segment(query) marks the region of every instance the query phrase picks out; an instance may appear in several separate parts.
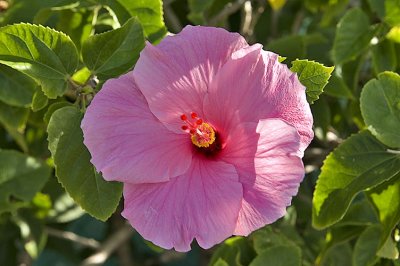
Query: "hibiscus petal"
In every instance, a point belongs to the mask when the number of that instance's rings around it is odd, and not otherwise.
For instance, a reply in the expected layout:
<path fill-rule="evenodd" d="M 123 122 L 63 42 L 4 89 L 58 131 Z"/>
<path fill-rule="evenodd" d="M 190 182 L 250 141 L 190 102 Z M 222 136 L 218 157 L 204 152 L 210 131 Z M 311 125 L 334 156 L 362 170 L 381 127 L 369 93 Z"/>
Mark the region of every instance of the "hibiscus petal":
<path fill-rule="evenodd" d="M 131 183 L 150 183 L 166 181 L 171 177 L 177 176 L 187 171 L 191 163 L 192 153 L 190 138 L 182 135 L 173 133 L 155 118 L 149 109 L 145 99 L 135 84 L 131 73 L 122 76 L 117 79 L 112 79 L 106 82 L 101 90 L 93 100 L 87 110 L 81 125 L 84 135 L 84 143 L 89 150 L 92 157 L 91 161 L 95 166 L 97 170 L 102 172 L 105 179 Z"/>
<path fill-rule="evenodd" d="M 237 50 L 248 45 L 244 39 L 239 34 L 227 32 L 225 29 L 194 26 L 186 26 L 181 33 L 173 36 L 168 36 L 156 47 L 148 43 L 142 52 L 133 72 L 135 80 L 146 99 L 153 114 L 168 127 L 178 133 L 183 133 L 180 129 L 181 125 L 180 115 L 185 113 L 195 112 L 202 117 L 203 111 L 203 100 L 211 81 L 222 66 L 229 58 L 232 53 Z"/>
<path fill-rule="evenodd" d="M 279 119 L 267 119 L 262 120 L 258 123 L 246 123 L 234 130 L 230 137 L 236 142 L 232 143 L 228 142 L 221 159 L 236 166 L 239 175 L 239 179 L 243 186 L 243 200 L 235 233 L 237 235 L 248 235 L 250 232 L 275 221 L 284 215 L 286 211 L 286 207 L 290 205 L 292 197 L 297 194 L 298 188 L 304 176 L 304 167 L 300 157 L 297 154 L 300 142 L 300 137 L 297 131 L 294 127 Z"/>
<path fill-rule="evenodd" d="M 238 177 L 234 167 L 228 164 L 194 157 L 192 165 L 188 172 L 167 182 L 155 184 L 124 185 L 124 210 L 122 214 L 143 237 L 166 249 L 174 248 L 178 251 L 190 251 L 190 244 L 195 237 L 201 247 L 209 248 L 232 235 L 237 219 L 242 197 L 242 186 L 238 181 Z"/>
<path fill-rule="evenodd" d="M 305 89 L 298 80 L 296 74 L 290 71 L 287 66 L 278 62 L 276 54 L 262 50 L 261 45 L 257 44 L 252 46 L 244 48 L 233 53 L 231 59 L 222 68 L 214 79 L 209 89 L 209 93 L 204 102 L 205 117 L 210 122 L 226 131 L 235 126 L 237 118 L 242 122 L 257 122 L 261 119 L 272 118 L 278 118 L 284 120 L 295 127 L 301 136 L 301 142 L 299 154 L 303 154 L 304 150 L 312 140 L 313 136 L 312 126 L 313 120 L 309 105 L 306 100 Z"/>

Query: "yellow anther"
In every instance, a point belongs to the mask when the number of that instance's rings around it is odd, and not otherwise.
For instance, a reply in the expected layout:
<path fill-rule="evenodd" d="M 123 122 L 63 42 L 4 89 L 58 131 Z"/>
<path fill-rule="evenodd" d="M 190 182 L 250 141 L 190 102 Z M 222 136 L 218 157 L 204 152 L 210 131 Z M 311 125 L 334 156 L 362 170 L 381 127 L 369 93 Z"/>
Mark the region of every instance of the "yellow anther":
<path fill-rule="evenodd" d="M 198 125 L 195 129 L 190 131 L 192 143 L 198 147 L 202 148 L 206 148 L 213 144 L 215 140 L 215 132 L 213 128 L 208 124 L 203 122 L 202 124 Z"/>

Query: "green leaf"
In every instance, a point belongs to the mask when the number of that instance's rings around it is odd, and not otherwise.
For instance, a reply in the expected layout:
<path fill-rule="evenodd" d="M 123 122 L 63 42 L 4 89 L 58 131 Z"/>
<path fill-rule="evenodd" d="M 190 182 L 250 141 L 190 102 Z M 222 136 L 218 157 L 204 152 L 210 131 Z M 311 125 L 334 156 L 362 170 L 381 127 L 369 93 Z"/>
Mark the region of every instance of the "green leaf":
<path fill-rule="evenodd" d="M 399 251 L 397 247 L 397 243 L 391 238 L 388 238 L 387 240 L 378 251 L 377 254 L 377 256 L 389 259 L 396 260 L 399 258 Z"/>
<path fill-rule="evenodd" d="M 304 57 L 306 53 L 306 47 L 305 41 L 303 36 L 295 35 L 291 35 L 293 36 L 286 36 L 279 39 L 276 39 L 272 41 L 267 44 L 267 50 L 274 52 L 282 56 L 287 57 L 289 62 L 293 61 L 299 58 L 304 58 Z"/>
<path fill-rule="evenodd" d="M 66 4 L 61 6 L 53 5 L 50 7 L 41 9 L 35 16 L 33 21 L 35 24 L 48 25 L 55 25 L 56 28 L 69 36 L 75 44 L 79 51 L 83 41 L 89 37 L 94 27 L 93 18 L 96 3 L 89 3 L 89 1 L 74 2 L 74 1 L 67 0 L 59 4 Z"/>
<path fill-rule="evenodd" d="M 392 26 L 400 26 L 400 0 L 386 0 L 384 1 L 385 5 L 385 21 Z"/>
<path fill-rule="evenodd" d="M 395 227 L 400 221 L 400 175 L 398 175 L 397 178 L 394 178 L 389 181 L 384 183 L 373 189 L 368 192 L 369 197 L 370 197 L 373 204 L 377 210 L 379 215 L 379 219 L 382 225 L 382 230 L 380 247 L 382 247 L 384 243 L 390 242 L 392 232 Z"/>
<path fill-rule="evenodd" d="M 340 226 L 357 226 L 370 225 L 374 223 L 378 223 L 379 221 L 375 210 L 366 197 L 362 200 L 355 201 L 350 205 L 348 210 L 343 218 L 335 225 Z"/>
<path fill-rule="evenodd" d="M 229 266 L 229 264 L 221 258 L 217 258 L 219 259 L 213 264 L 211 264 L 209 265 L 216 266 Z"/>
<path fill-rule="evenodd" d="M 306 91 L 307 97 L 308 102 L 312 104 L 315 100 L 319 99 L 319 95 L 323 92 L 323 89 L 328 82 L 334 67 L 327 67 L 317 62 L 305 60 L 297 60 L 292 62 L 291 70 L 297 73 L 300 82 L 306 87 Z"/>
<path fill-rule="evenodd" d="M 67 223 L 77 219 L 86 213 L 79 205 L 78 206 L 75 202 L 68 194 L 57 180 L 57 178 L 53 176 L 46 184 L 42 191 L 51 198 L 52 206 L 47 215 L 46 220 L 52 223 Z"/>
<path fill-rule="evenodd" d="M 165 27 L 163 18 L 162 1 L 160 0 L 133 1 L 131 0 L 117 0 L 128 12 L 132 17 L 136 17 L 140 22 L 143 27 L 146 38 L 152 42 L 156 42 L 160 40 L 164 37 L 167 32 Z"/>
<path fill-rule="evenodd" d="M 7 66 L 0 64 L 0 101 L 12 106 L 21 107 L 29 107 L 31 104 L 34 92 L 37 85 L 32 79 L 25 75 Z"/>
<path fill-rule="evenodd" d="M 64 10 L 60 10 L 59 13 L 60 17 L 59 21 L 57 25 L 57 29 L 67 34 L 73 41 L 79 49 L 84 40 L 89 37 L 93 29 L 92 20 L 93 22 L 93 11 L 89 9 L 83 8 L 76 8 L 78 9 Z"/>
<path fill-rule="evenodd" d="M 28 75 L 35 79 L 41 86 L 45 94 L 50 98 L 55 98 L 63 94 L 67 87 L 67 80 L 74 72 L 78 63 L 78 54 L 74 44 L 69 37 L 62 33 L 49 28 L 46 28 L 40 25 L 34 25 L 21 23 L 0 28 L 0 62 L 7 65 Z"/>
<path fill-rule="evenodd" d="M 387 33 L 386 38 L 394 42 L 399 43 L 400 43 L 400 26 L 396 26 L 396 27 L 391 28 L 389 32 Z"/>
<path fill-rule="evenodd" d="M 324 93 L 330 96 L 341 98 L 354 99 L 354 97 L 351 91 L 343 79 L 336 74 L 335 75 L 336 70 L 329 80 L 329 83 L 325 86 L 324 91 Z"/>
<path fill-rule="evenodd" d="M 317 265 L 326 266 L 347 265 L 351 265 L 352 261 L 351 262 L 352 252 L 350 245 L 348 243 L 344 243 L 342 244 L 336 245 L 327 252 L 325 256 L 321 259 L 321 263 Z"/>
<path fill-rule="evenodd" d="M 396 68 L 397 64 L 396 53 L 394 45 L 395 44 L 387 39 L 383 41 L 372 47 L 372 56 L 374 69 L 377 74 L 381 72 L 388 71 L 394 71 Z"/>
<path fill-rule="evenodd" d="M 29 116 L 29 109 L 9 106 L 0 102 L 0 123 L 4 125 L 6 128 L 9 127 L 14 128 L 22 132 L 25 128 L 25 126 Z"/>
<path fill-rule="evenodd" d="M 20 233 L 19 228 L 14 224 L 16 223 L 11 222 L 11 219 L 2 219 L 0 222 L 0 265 L 18 265 L 17 259 L 17 255 L 19 251 L 19 245 L 20 245 L 19 241 L 14 241 L 20 237 Z"/>
<path fill-rule="evenodd" d="M 206 17 L 206 12 L 213 4 L 215 0 L 188 0 L 188 5 L 190 12 L 188 15 L 188 19 L 194 23 L 200 25 L 205 24 L 206 20 L 205 15 Z"/>
<path fill-rule="evenodd" d="M 29 109 L 25 108 L 15 107 L 4 104 L 0 101 L 0 124 L 4 126 L 7 131 L 21 148 L 24 152 L 28 152 L 28 147 L 25 139 L 23 134 L 25 129 L 26 124 L 29 116 Z"/>
<path fill-rule="evenodd" d="M 342 18 L 337 25 L 336 34 L 333 47 L 332 53 L 333 61 L 337 64 L 342 64 L 355 58 L 364 51 L 364 50 L 369 44 L 371 40 L 375 33 L 375 29 L 370 27 L 368 16 L 360 9 L 355 8 L 348 11 Z"/>
<path fill-rule="evenodd" d="M 108 182 L 103 179 L 90 162 L 90 154 L 83 142 L 83 134 L 80 125 L 83 116 L 75 106 L 69 106 L 56 110 L 53 114 L 50 119 L 47 131 L 48 131 L 49 149 L 51 151 L 56 170 L 56 175 L 59 181 L 74 200 L 91 215 L 103 221 L 105 221 L 115 210 L 119 202 L 122 191 L 122 184 L 115 182 Z"/>
<path fill-rule="evenodd" d="M 374 265 L 376 259 L 376 255 L 380 241 L 380 236 L 382 229 L 380 225 L 372 225 L 366 229 L 360 236 L 357 241 L 355 245 L 352 260 L 354 266 L 359 266 Z"/>
<path fill-rule="evenodd" d="M 332 248 L 343 243 L 349 242 L 351 240 L 357 237 L 364 231 L 366 227 L 357 225 L 341 226 L 337 225 L 330 228 L 326 236 L 326 240 L 327 240 L 323 251 L 322 251 L 320 255 L 322 258 L 328 254 Z"/>
<path fill-rule="evenodd" d="M 53 113 L 57 110 L 67 106 L 72 106 L 73 104 L 69 102 L 65 101 L 59 101 L 61 102 L 56 102 L 50 105 L 45 114 L 43 118 L 44 122 L 47 124 L 48 124 Z"/>
<path fill-rule="evenodd" d="M 213 254 L 211 259 L 209 265 L 214 266 L 218 265 L 219 261 L 222 261 L 226 263 L 230 266 L 237 266 L 248 265 L 255 255 L 255 253 L 249 242 L 246 238 L 240 237 L 233 237 L 228 239 L 221 245 L 218 248 Z"/>
<path fill-rule="evenodd" d="M 34 212 L 30 209 L 22 209 L 14 219 L 17 225 L 20 227 L 21 235 L 26 252 L 30 255 L 31 258 L 36 259 L 45 246 L 47 241 L 47 234 L 44 229 L 44 225 L 43 220 L 37 218 Z"/>
<path fill-rule="evenodd" d="M 118 76 L 128 71 L 134 65 L 138 58 L 140 52 L 144 46 L 144 38 L 141 26 L 136 19 L 132 18 L 120 28 L 115 30 L 93 36 L 86 40 L 83 45 L 82 52 L 83 61 L 90 70 L 101 79 L 106 79 Z"/>
<path fill-rule="evenodd" d="M 7 12 L 3 12 L 0 18 L 0 20 L 4 25 L 8 24 L 12 24 L 22 22 L 32 22 L 33 19 L 37 12 L 44 8 L 57 5 L 62 2 L 71 1 L 73 0 L 19 0 L 16 2 L 12 2 L 7 10 Z M 11 3 L 11 1 L 8 2 Z"/>
<path fill-rule="evenodd" d="M 368 2 L 372 10 L 373 11 L 381 18 L 383 18 L 385 15 L 385 10 L 384 1 L 380 0 L 368 0 Z"/>
<path fill-rule="evenodd" d="M 361 93 L 360 104 L 361 112 L 365 122 L 371 132 L 383 143 L 391 147 L 400 148 L 400 77 L 398 74 L 391 72 L 385 72 L 379 75 L 378 74 L 378 79 L 374 79 L 368 82 L 364 87 Z"/>
<path fill-rule="evenodd" d="M 48 102 L 48 98 L 47 97 L 39 87 L 38 89 L 35 93 L 33 97 L 32 106 L 31 106 L 33 111 L 36 112 L 42 109 L 47 106 Z"/>
<path fill-rule="evenodd" d="M 268 261 L 268 265 L 281 266 L 301 266 L 301 251 L 298 247 L 294 246 L 276 246 L 268 249 L 258 256 L 251 262 L 249 266 L 265 266 Z"/>
<path fill-rule="evenodd" d="M 273 229 L 269 227 L 265 227 L 255 232 L 252 236 L 255 252 L 256 250 L 257 254 L 261 254 L 267 250 L 273 247 L 278 246 L 291 246 L 296 245 L 293 241 L 286 237 L 283 233 L 279 233 L 278 231 L 274 231 Z"/>
<path fill-rule="evenodd" d="M 387 147 L 382 144 L 367 131 L 363 131 L 352 136 L 346 140 L 327 157 L 321 170 L 321 173 L 317 182 L 313 199 L 313 226 L 320 229 L 328 226 L 343 218 L 351 202 L 358 193 L 367 189 L 372 188 L 387 180 L 397 175 L 400 171 L 400 155 L 387 151 Z"/>
<path fill-rule="evenodd" d="M 23 201 L 30 201 L 38 191 L 40 191 L 51 174 L 51 169 L 41 161 L 33 157 L 31 157 L 13 150 L 0 150 L 0 213 L 12 210 L 15 199 Z M 10 197 L 15 197 L 12 201 Z"/>

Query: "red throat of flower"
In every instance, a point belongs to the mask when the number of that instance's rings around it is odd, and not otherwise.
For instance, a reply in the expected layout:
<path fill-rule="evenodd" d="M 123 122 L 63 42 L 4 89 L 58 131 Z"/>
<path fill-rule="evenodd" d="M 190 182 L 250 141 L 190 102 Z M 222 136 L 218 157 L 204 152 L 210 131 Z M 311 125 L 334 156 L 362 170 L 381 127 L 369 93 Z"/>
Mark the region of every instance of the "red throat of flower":
<path fill-rule="evenodd" d="M 183 130 L 191 135 L 191 140 L 194 145 L 200 148 L 207 148 L 214 143 L 216 139 L 216 135 L 214 130 L 212 126 L 207 123 L 203 122 L 203 120 L 198 117 L 196 113 L 192 112 L 190 116 L 190 121 L 187 116 L 184 114 L 181 115 L 181 120 L 186 124 L 182 126 L 182 130 Z"/>

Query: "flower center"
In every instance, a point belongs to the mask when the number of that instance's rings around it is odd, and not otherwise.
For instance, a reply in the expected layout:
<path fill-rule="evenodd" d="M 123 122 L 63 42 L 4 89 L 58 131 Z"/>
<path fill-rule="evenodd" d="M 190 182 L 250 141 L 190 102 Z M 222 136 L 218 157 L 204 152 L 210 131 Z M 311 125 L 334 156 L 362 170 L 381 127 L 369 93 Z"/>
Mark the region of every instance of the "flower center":
<path fill-rule="evenodd" d="M 198 117 L 196 113 L 192 112 L 190 116 L 191 119 L 189 121 L 188 117 L 184 114 L 181 115 L 181 120 L 186 124 L 182 126 L 182 130 L 183 130 L 191 135 L 191 140 L 194 145 L 200 148 L 207 148 L 215 142 L 216 136 L 215 132 L 211 125 L 202 121 L 202 119 Z"/>

